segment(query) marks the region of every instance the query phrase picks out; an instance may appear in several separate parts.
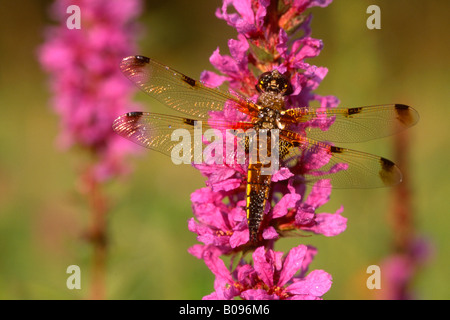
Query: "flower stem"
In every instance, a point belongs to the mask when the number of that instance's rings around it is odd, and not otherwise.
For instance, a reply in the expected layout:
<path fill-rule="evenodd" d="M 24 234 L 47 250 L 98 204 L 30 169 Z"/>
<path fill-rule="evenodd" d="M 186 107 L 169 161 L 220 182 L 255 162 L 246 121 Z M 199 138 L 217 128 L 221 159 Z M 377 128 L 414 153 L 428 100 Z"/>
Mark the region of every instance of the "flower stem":
<path fill-rule="evenodd" d="M 405 253 L 409 251 L 411 243 L 414 237 L 414 227 L 413 210 L 411 201 L 410 172 L 408 167 L 409 141 L 408 133 L 406 131 L 395 136 L 395 158 L 403 173 L 403 182 L 396 186 L 394 193 L 394 202 L 391 217 L 391 222 L 394 236 L 393 245 L 396 252 Z"/>
<path fill-rule="evenodd" d="M 89 294 L 89 299 L 98 300 L 105 299 L 105 279 L 106 269 L 107 247 L 107 221 L 106 217 L 108 212 L 106 199 L 102 192 L 102 184 L 95 179 L 95 177 L 90 167 L 86 172 L 84 182 L 85 190 L 90 209 L 90 224 L 88 232 L 88 241 L 92 244 L 93 248 L 91 284 L 91 290 Z"/>

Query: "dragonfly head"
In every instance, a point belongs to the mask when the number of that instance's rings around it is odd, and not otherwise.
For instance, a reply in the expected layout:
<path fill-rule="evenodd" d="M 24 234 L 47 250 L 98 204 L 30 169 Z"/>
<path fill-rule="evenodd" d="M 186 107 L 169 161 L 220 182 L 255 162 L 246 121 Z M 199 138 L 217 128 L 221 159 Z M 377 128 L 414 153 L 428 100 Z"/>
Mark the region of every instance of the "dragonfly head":
<path fill-rule="evenodd" d="M 273 92 L 277 94 L 285 95 L 289 95 L 293 92 L 292 87 L 288 78 L 275 69 L 275 70 L 264 73 L 260 75 L 256 88 L 260 93 L 267 92 Z"/>

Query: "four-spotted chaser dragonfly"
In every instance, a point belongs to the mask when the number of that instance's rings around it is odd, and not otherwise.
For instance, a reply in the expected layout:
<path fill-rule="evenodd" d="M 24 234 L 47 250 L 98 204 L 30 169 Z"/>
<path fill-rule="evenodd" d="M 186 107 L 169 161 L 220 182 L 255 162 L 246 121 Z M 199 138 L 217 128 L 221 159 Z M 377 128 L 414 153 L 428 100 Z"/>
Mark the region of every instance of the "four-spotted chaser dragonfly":
<path fill-rule="evenodd" d="M 419 118 L 417 111 L 410 107 L 402 104 L 393 104 L 348 108 L 303 108 L 285 109 L 285 97 L 292 93 L 292 88 L 288 78 L 277 71 L 265 72 L 259 78 L 255 88 L 260 94 L 256 102 L 236 94 L 209 87 L 183 74 L 144 56 L 130 56 L 122 60 L 120 67 L 123 73 L 144 92 L 172 109 L 187 114 L 189 118 L 143 112 L 130 112 L 120 116 L 113 122 L 113 129 L 120 135 L 140 145 L 163 153 L 170 156 L 174 146 L 179 142 L 171 140 L 171 135 L 175 129 L 184 129 L 189 131 L 193 136 L 197 134 L 194 123 L 204 120 L 202 129 L 215 128 L 222 128 L 260 131 L 270 129 L 278 129 L 278 139 L 274 140 L 268 137 L 268 145 L 272 141 L 278 141 L 280 162 L 282 166 L 289 166 L 294 173 L 304 177 L 306 183 L 329 178 L 332 186 L 339 188 L 374 188 L 394 185 L 402 181 L 402 176 L 398 167 L 390 160 L 374 155 L 336 146 L 330 143 L 339 142 L 361 142 L 390 135 L 401 131 L 415 124 Z M 271 175 L 261 173 L 268 165 L 257 161 L 253 163 L 247 162 L 246 197 L 246 210 L 250 241 L 256 244 L 260 239 L 260 229 L 264 216 L 264 210 L 271 191 Z M 215 112 L 225 111 L 226 107 L 247 115 L 247 121 L 239 121 L 209 116 Z M 305 155 L 325 159 L 324 166 L 318 170 L 302 170 L 302 159 Z M 327 130 L 307 125 L 318 120 L 333 122 Z M 246 152 L 250 151 L 247 137 L 243 143 Z M 343 164 L 345 170 L 334 170 L 337 166 Z"/>

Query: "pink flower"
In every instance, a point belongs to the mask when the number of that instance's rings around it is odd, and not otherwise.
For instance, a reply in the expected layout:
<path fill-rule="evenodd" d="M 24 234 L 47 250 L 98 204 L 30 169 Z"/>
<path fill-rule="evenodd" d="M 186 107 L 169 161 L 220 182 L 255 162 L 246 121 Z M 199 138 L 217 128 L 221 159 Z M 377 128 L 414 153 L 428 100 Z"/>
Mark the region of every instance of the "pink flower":
<path fill-rule="evenodd" d="M 321 180 L 314 185 L 310 194 L 306 199 L 300 202 L 301 196 L 295 192 L 295 189 L 291 183 L 288 184 L 289 193 L 285 195 L 275 206 L 273 210 L 273 224 L 277 226 L 280 231 L 297 229 L 305 231 L 309 231 L 327 236 L 335 236 L 346 230 L 347 218 L 340 216 L 343 211 L 343 206 L 333 214 L 327 213 L 316 213 L 317 208 L 328 202 L 331 191 L 331 186 L 328 180 Z"/>
<path fill-rule="evenodd" d="M 243 34 L 249 37 L 263 31 L 264 25 L 264 19 L 266 15 L 270 0 L 262 0 L 258 1 L 250 0 L 224 0 L 222 7 L 216 11 L 216 16 L 221 19 L 225 20 L 228 24 L 236 29 L 238 33 Z M 228 14 L 227 10 L 231 4 L 238 13 Z"/>
<path fill-rule="evenodd" d="M 222 189 L 217 192 L 212 188 L 205 187 L 196 191 L 191 196 L 192 206 L 195 218 L 189 219 L 189 230 L 197 234 L 197 240 L 203 243 L 205 251 L 209 245 L 218 246 L 222 254 L 228 254 L 234 251 L 240 246 L 248 245 L 249 235 L 245 209 L 245 201 L 241 200 L 235 203 L 224 204 L 223 200 L 232 193 Z M 328 236 L 335 236 L 346 230 L 347 218 L 340 216 L 343 211 L 342 207 L 334 213 L 316 213 L 316 209 L 328 202 L 331 189 L 327 180 L 320 180 L 306 199 L 302 201 L 302 196 L 296 192 L 291 183 L 287 184 L 290 193 L 285 194 L 276 204 L 270 214 L 269 220 L 261 232 L 264 240 L 274 240 L 284 234 L 296 230 L 300 230 Z M 233 189 L 240 185 L 233 182 L 219 183 L 220 188 L 228 184 L 233 185 Z"/>
<path fill-rule="evenodd" d="M 242 35 L 238 35 L 238 40 L 230 39 L 228 43 L 231 56 L 224 55 L 220 55 L 218 47 L 210 57 L 211 64 L 224 75 L 217 75 L 216 73 L 209 71 L 204 71 L 201 76 L 202 81 L 212 87 L 220 86 L 223 82 L 228 81 L 232 90 L 248 95 L 254 94 L 254 86 L 257 79 L 249 69 L 248 66 L 248 55 L 249 45 L 247 39 Z"/>
<path fill-rule="evenodd" d="M 198 234 L 197 240 L 208 246 L 212 245 L 218 247 L 223 254 L 229 253 L 235 248 L 248 242 L 248 231 L 244 207 L 246 202 L 240 201 L 233 205 L 225 205 L 223 202 L 224 194 L 220 192 L 215 192 L 208 188 L 203 188 L 194 192 L 191 196 L 192 206 L 195 218 L 189 219 L 189 230 Z"/>
<path fill-rule="evenodd" d="M 49 73 L 53 108 L 60 117 L 60 130 L 59 144 L 65 148 L 76 146 L 84 148 L 95 155 L 97 163 L 94 169 L 97 181 L 106 180 L 113 176 L 122 174 L 128 171 L 124 161 L 124 156 L 135 148 L 112 132 L 111 122 L 119 115 L 138 107 L 130 101 L 135 90 L 119 70 L 119 63 L 123 57 L 136 51 L 135 42 L 136 24 L 131 21 L 141 12 L 141 0 L 121 1 L 98 0 L 96 1 L 80 0 L 74 3 L 80 7 L 82 18 L 81 29 L 67 29 L 66 24 L 67 15 L 66 10 L 74 1 L 58 0 L 53 4 L 51 12 L 59 24 L 46 30 L 45 42 L 39 49 L 39 59 L 44 70 Z"/>
<path fill-rule="evenodd" d="M 231 272 L 226 268 L 222 260 L 213 252 L 205 252 L 203 257 L 208 267 L 216 275 L 215 291 L 203 299 L 231 299 L 238 297 L 247 300 L 303 300 L 320 299 L 331 287 L 332 279 L 330 275 L 322 270 L 314 270 L 307 274 L 308 266 L 317 251 L 304 245 L 300 245 L 291 249 L 283 259 L 283 253 L 259 247 L 252 253 L 253 265 L 246 264 L 241 260 L 235 270 Z"/>

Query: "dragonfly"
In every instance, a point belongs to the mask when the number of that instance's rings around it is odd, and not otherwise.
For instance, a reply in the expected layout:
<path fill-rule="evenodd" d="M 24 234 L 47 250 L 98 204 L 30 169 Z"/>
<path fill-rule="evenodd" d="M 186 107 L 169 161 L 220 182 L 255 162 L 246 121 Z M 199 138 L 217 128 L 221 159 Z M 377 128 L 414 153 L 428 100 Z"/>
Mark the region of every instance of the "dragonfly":
<path fill-rule="evenodd" d="M 147 57 L 138 55 L 124 58 L 119 66 L 123 74 L 145 93 L 170 108 L 186 115 L 185 117 L 147 112 L 129 112 L 118 117 L 113 123 L 113 130 L 121 136 L 137 144 L 173 157 L 174 151 L 180 140 L 173 139 L 173 130 L 182 129 L 195 137 L 208 129 L 226 128 L 234 130 L 253 130 L 258 133 L 267 130 L 277 130 L 277 137 L 271 133 L 267 135 L 266 153 L 270 154 L 273 146 L 278 146 L 278 156 L 282 165 L 290 167 L 295 174 L 300 174 L 308 185 L 323 179 L 329 179 L 333 188 L 376 188 L 396 185 L 402 181 L 401 171 L 392 161 L 376 155 L 336 146 L 332 143 L 347 143 L 362 142 L 395 134 L 418 123 L 419 117 L 418 112 L 411 107 L 403 104 L 390 104 L 345 108 L 286 108 L 285 100 L 293 91 L 288 77 L 275 70 L 262 73 L 254 86 L 259 94 L 256 102 L 234 92 L 212 88 L 167 66 Z M 264 217 L 265 208 L 269 198 L 272 183 L 270 174 L 264 173 L 269 164 L 257 160 L 246 162 L 247 178 L 242 182 L 246 184 L 246 213 L 250 243 L 257 243 L 262 237 L 260 230 Z M 327 160 L 319 170 L 301 170 L 304 155 L 321 157 Z M 218 112 L 223 112 L 230 109 L 245 116 L 240 121 L 211 116 Z M 246 155 L 250 149 L 248 136 L 240 140 Z M 319 126 L 310 125 L 318 122 L 330 121 L 331 125 L 325 130 Z M 191 144 L 188 162 L 194 163 L 195 144 Z M 202 122 L 202 130 L 198 131 L 197 124 Z M 259 139 L 255 138 L 256 145 L 258 149 Z M 200 144 L 208 144 L 203 139 Z"/>

